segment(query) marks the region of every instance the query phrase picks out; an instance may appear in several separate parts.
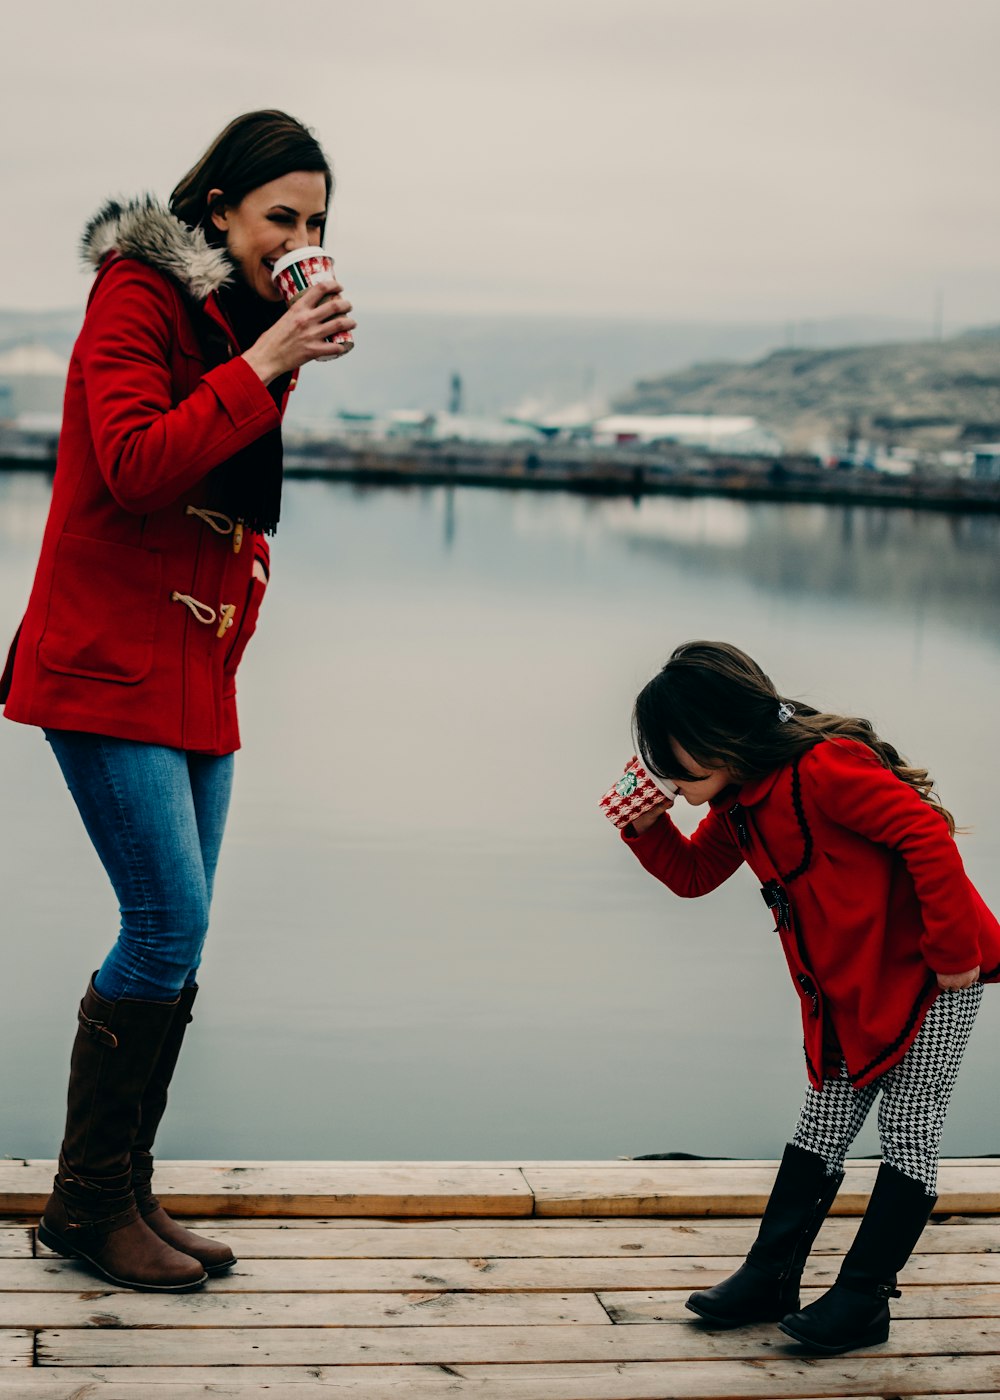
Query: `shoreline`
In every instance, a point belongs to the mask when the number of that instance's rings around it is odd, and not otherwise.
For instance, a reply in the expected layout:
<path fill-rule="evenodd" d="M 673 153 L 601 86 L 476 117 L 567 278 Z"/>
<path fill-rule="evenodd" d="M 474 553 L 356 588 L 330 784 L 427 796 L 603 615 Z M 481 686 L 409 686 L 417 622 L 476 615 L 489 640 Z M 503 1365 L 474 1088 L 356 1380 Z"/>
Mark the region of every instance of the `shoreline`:
<path fill-rule="evenodd" d="M 847 470 L 820 467 L 804 457 L 758 458 L 700 454 L 682 450 L 670 455 L 619 448 L 606 451 L 533 446 L 516 449 L 478 444 L 362 444 L 296 442 L 293 436 L 285 451 L 285 475 L 291 479 L 328 480 L 366 486 L 456 486 L 560 492 L 598 496 L 719 496 L 750 501 L 898 507 L 954 513 L 1000 513 L 1000 481 L 918 474 L 892 476 L 856 468 Z M 0 444 L 0 471 L 55 472 L 54 442 Z"/>

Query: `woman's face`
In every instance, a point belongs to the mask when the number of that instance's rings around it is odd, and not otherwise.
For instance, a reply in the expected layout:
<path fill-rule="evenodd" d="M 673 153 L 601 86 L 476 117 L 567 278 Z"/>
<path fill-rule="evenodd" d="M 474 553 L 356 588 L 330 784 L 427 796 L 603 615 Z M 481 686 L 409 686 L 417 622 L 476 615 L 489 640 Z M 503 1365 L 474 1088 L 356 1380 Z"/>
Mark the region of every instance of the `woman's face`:
<path fill-rule="evenodd" d="M 299 247 L 321 244 L 326 220 L 326 182 L 322 172 L 297 171 L 287 174 L 251 190 L 238 205 L 225 207 L 211 214 L 213 225 L 225 234 L 227 251 L 239 267 L 247 284 L 264 300 L 278 303 L 283 299 L 271 279 L 273 266 L 285 253 Z M 208 200 L 221 196 L 222 191 L 212 190 Z"/>
<path fill-rule="evenodd" d="M 675 739 L 671 738 L 670 745 L 677 763 L 690 777 L 677 777 L 673 778 L 686 802 L 693 806 L 703 805 L 726 788 L 740 781 L 727 766 L 708 767 L 697 762 Z"/>

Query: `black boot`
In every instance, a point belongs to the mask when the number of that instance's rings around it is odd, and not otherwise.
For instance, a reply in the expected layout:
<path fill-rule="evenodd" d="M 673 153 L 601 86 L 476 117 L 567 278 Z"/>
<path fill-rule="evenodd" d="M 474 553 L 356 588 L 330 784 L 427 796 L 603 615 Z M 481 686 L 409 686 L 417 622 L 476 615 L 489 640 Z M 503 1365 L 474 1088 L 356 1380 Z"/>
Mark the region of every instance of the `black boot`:
<path fill-rule="evenodd" d="M 921 1182 L 884 1163 L 880 1167 L 869 1204 L 834 1286 L 817 1300 L 779 1322 L 780 1330 L 810 1350 L 827 1356 L 878 1345 L 887 1341 L 891 1319 L 887 1299 L 900 1296 L 895 1276 L 904 1267 L 922 1233 L 937 1198 L 927 1194 Z"/>
<path fill-rule="evenodd" d="M 843 1180 L 843 1173 L 831 1174 L 821 1156 L 788 1143 L 754 1244 L 739 1271 L 711 1289 L 692 1293 L 685 1306 L 716 1326 L 733 1327 L 766 1321 L 776 1321 L 798 1307 L 800 1279 L 808 1254 Z"/>
<path fill-rule="evenodd" d="M 139 1212 L 146 1225 L 171 1247 L 199 1261 L 208 1274 L 216 1275 L 230 1269 L 237 1261 L 231 1249 L 226 1245 L 188 1230 L 177 1223 L 164 1209 L 152 1189 L 154 1163 L 151 1149 L 167 1103 L 169 1085 L 173 1076 L 198 989 L 193 985 L 183 988 L 141 1101 L 139 1126 L 131 1153 L 131 1182 Z"/>
<path fill-rule="evenodd" d="M 124 999 L 110 1003 L 99 995 L 91 982 L 80 1006 L 78 1029 L 72 1053 L 66 1126 L 53 1193 L 46 1205 L 38 1231 L 40 1242 L 62 1255 L 84 1260 L 106 1280 L 122 1286 L 151 1291 L 186 1291 L 201 1285 L 207 1276 L 198 1261 L 166 1245 L 140 1218 L 131 1183 L 130 1153 L 138 1126 L 140 1099 L 177 1004 Z"/>

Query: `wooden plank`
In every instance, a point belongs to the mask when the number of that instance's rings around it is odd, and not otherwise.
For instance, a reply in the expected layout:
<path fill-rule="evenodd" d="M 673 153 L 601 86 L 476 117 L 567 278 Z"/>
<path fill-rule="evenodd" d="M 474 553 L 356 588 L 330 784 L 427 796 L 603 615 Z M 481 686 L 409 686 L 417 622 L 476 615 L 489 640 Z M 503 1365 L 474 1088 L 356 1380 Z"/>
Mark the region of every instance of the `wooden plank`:
<path fill-rule="evenodd" d="M 793 1397 L 894 1396 L 938 1396 L 943 1392 L 1000 1394 L 1000 1357 L 886 1358 L 867 1356 L 806 1360 L 778 1359 L 664 1364 L 659 1370 L 625 1363 L 616 1369 L 622 1380 L 621 1389 L 615 1388 L 614 1375 L 598 1376 L 594 1366 L 562 1363 L 548 1368 L 550 1391 L 539 1390 L 537 1400 L 663 1400 L 664 1396 L 698 1400 L 789 1400 Z M 503 1384 L 513 1387 L 525 1377 L 516 1365 L 487 1366 L 461 1367 L 461 1375 L 470 1379 L 481 1378 L 497 1385 L 497 1400 L 503 1400 Z M 515 1400 L 518 1391 L 510 1389 L 510 1400 Z"/>
<path fill-rule="evenodd" d="M 786 1397 L 821 1397 L 825 1400 L 884 1400 L 885 1395 L 933 1396 L 942 1400 L 995 1400 L 997 1369 L 987 1358 L 974 1357 L 900 1362 L 866 1357 L 859 1366 L 847 1358 L 832 1358 L 818 1365 L 802 1362 L 608 1363 L 469 1367 L 445 1371 L 436 1367 L 248 1368 L 41 1368 L 0 1377 L 1 1400 L 138 1400 L 150 1392 L 159 1400 L 273 1400 L 279 1395 L 301 1400 L 326 1400 L 333 1393 L 364 1400 L 453 1400 L 457 1394 L 472 1400 L 656 1400 L 682 1396 L 697 1400 L 782 1400 Z M 950 1391 L 941 1393 L 945 1375 Z M 967 1386 L 959 1395 L 954 1385 Z"/>
<path fill-rule="evenodd" d="M 860 1387 L 848 1364 L 829 1362 L 821 1372 L 783 1365 L 771 1390 L 763 1386 L 757 1375 L 745 1375 L 745 1364 L 618 1364 L 525 1366 L 496 1378 L 489 1373 L 447 1372 L 428 1366 L 344 1366 L 335 1372 L 320 1368 L 276 1366 L 263 1374 L 240 1367 L 211 1372 L 200 1368 L 144 1368 L 37 1369 L 8 1382 L 0 1375 L 0 1396 L 5 1400 L 128 1400 L 145 1400 L 150 1392 L 158 1400 L 245 1400 L 274 1400 L 278 1393 L 299 1400 L 327 1400 L 332 1393 L 378 1400 L 451 1400 L 459 1393 L 471 1400 L 664 1400 L 664 1396 L 690 1396 L 694 1400 L 716 1400 L 720 1397 L 745 1396 L 750 1400 L 781 1400 L 785 1397 L 822 1396 L 826 1400 L 885 1400 L 885 1389 L 877 1396 Z M 930 1392 L 918 1393 L 893 1384 L 897 1378 L 911 1385 L 916 1379 L 884 1364 L 873 1379 L 885 1378 L 890 1392 L 926 1400 Z M 955 1358 L 955 1384 L 984 1372 L 978 1357 L 966 1365 Z M 997 1400 L 995 1392 L 937 1393 L 936 1400 Z M 928 1379 L 935 1384 L 938 1380 L 939 1367 Z"/>
<path fill-rule="evenodd" d="M 671 1216 L 634 1217 L 568 1216 L 475 1218 L 421 1217 L 417 1219 L 403 1220 L 381 1217 L 207 1217 L 185 1216 L 185 1224 L 195 1230 L 220 1231 L 271 1229 L 281 1231 L 314 1230 L 361 1230 L 383 1234 L 438 1227 L 456 1231 L 484 1228 L 502 1229 L 506 1232 L 543 1230 L 551 1232 L 641 1229 L 651 1231 L 697 1230 L 710 1240 L 715 1232 L 729 1230 L 745 1231 L 753 1239 L 759 1223 L 756 1219 L 738 1216 Z M 993 1235 L 1000 1226 L 1000 1215 L 969 1215 L 946 1213 L 932 1216 L 930 1226 L 951 1229 L 985 1227 L 988 1251 L 993 1252 Z M 822 1230 L 834 1232 L 833 1239 L 852 1239 L 857 1229 L 857 1218 L 840 1216 L 829 1218 Z M 25 1225 L 36 1226 L 38 1215 L 25 1219 Z M 934 1249 L 951 1249 L 940 1245 Z"/>
<path fill-rule="evenodd" d="M 32 1257 L 33 1249 L 33 1239 L 32 1230 L 25 1228 L 2 1228 L 0 1232 L 0 1258 Z"/>
<path fill-rule="evenodd" d="M 771 1169 L 745 1168 L 738 1172 L 715 1167 L 692 1172 L 682 1164 L 648 1165 L 642 1172 L 616 1167 L 589 1174 L 551 1168 L 525 1169 L 524 1175 L 535 1196 L 535 1212 L 537 1216 L 593 1214 L 606 1216 L 704 1214 L 759 1217 L 765 1207 L 775 1175 Z M 1000 1213 L 1000 1163 L 973 1167 L 941 1167 L 937 1213 L 959 1212 L 967 1214 Z M 878 1169 L 876 1163 L 854 1170 L 845 1181 L 833 1206 L 833 1214 L 860 1214 L 864 1209 Z"/>
<path fill-rule="evenodd" d="M 732 1273 L 742 1262 L 742 1257 L 695 1257 L 685 1258 L 453 1259 L 391 1260 L 369 1259 L 254 1259 L 241 1261 L 234 1270 L 211 1281 L 212 1292 L 414 1292 L 468 1290 L 475 1292 L 575 1291 L 602 1292 L 635 1289 L 706 1287 Z M 53 1257 L 31 1260 L 16 1259 L 0 1260 L 0 1291 L 80 1292 L 103 1287 L 78 1263 Z M 903 1283 L 938 1286 L 1000 1284 L 1000 1255 L 939 1254 L 914 1256 L 900 1276 Z M 816 1256 L 807 1263 L 806 1284 L 830 1286 L 840 1265 L 837 1256 Z"/>
<path fill-rule="evenodd" d="M 14 1329 L 1 1329 L 0 1334 L 0 1369 L 31 1367 L 34 1363 L 33 1355 L 34 1349 L 34 1334 L 30 1331 L 25 1331 Z"/>
<path fill-rule="evenodd" d="M 264 1215 L 203 1215 L 184 1215 L 183 1222 L 195 1231 L 245 1231 L 249 1229 L 275 1229 L 279 1231 L 297 1231 L 303 1229 L 359 1229 L 386 1233 L 438 1227 L 446 1229 L 547 1229 L 552 1232 L 570 1229 L 623 1229 L 622 1218 L 605 1219 L 596 1215 L 581 1218 L 574 1215 L 554 1215 L 542 1221 L 528 1215 L 477 1218 L 473 1215 L 455 1218 L 444 1215 L 406 1219 L 344 1215 L 281 1215 L 275 1218 Z M 642 1229 L 666 1229 L 685 1224 L 707 1229 L 736 1224 L 750 1228 L 743 1219 L 690 1217 L 685 1219 L 663 1218 L 648 1215 L 641 1220 Z M 171 1207 L 171 1215 L 182 1214 Z M 36 1214 L 31 1224 L 39 1224 Z"/>
<path fill-rule="evenodd" d="M 346 1163 L 174 1164 L 167 1161 L 157 1168 L 157 1188 L 177 1213 L 210 1217 L 228 1214 L 248 1216 L 389 1216 L 419 1218 L 478 1215 L 487 1218 L 531 1215 L 533 1192 L 539 1215 L 755 1215 L 762 1210 L 774 1178 L 777 1163 L 723 1162 L 635 1162 L 510 1165 L 423 1163 L 367 1164 Z M 1000 1213 L 1000 1161 L 993 1159 L 958 1159 L 941 1164 L 938 1213 Z M 50 1190 L 53 1161 L 0 1161 L 0 1213 L 21 1215 L 41 1209 Z M 863 1209 L 877 1168 L 874 1162 L 851 1163 L 833 1211 L 839 1214 L 859 1214 Z"/>
<path fill-rule="evenodd" d="M 342 1163 L 325 1170 L 287 1170 L 230 1165 L 217 1168 L 174 1169 L 167 1165 L 157 1168 L 156 1188 L 164 1203 L 181 1214 L 206 1216 L 267 1214 L 276 1217 L 299 1214 L 404 1217 L 477 1215 L 482 1217 L 532 1215 L 533 1197 L 520 1171 L 515 1168 L 411 1169 L 406 1163 L 373 1171 Z M 0 1213 L 41 1210 L 51 1190 L 51 1164 L 14 1164 L 0 1162 Z"/>
<path fill-rule="evenodd" d="M 708 1169 L 740 1172 L 747 1168 L 766 1168 L 776 1173 L 780 1159 L 741 1158 L 737 1157 L 654 1159 L 621 1155 L 596 1159 L 297 1159 L 157 1159 L 158 1167 L 173 1169 L 204 1169 L 261 1168 L 313 1172 L 346 1167 L 378 1171 L 404 1168 L 408 1170 L 503 1169 L 554 1168 L 587 1172 L 610 1167 L 645 1170 L 652 1166 L 664 1164 L 695 1172 Z M 977 1157 L 952 1157 L 941 1159 L 944 1166 L 1000 1168 L 1000 1153 Z M 41 1167 L 52 1176 L 56 1167 L 56 1159 L 0 1158 L 7 1165 Z M 848 1158 L 845 1168 L 847 1173 L 877 1167 L 879 1158 L 874 1157 Z"/>
<path fill-rule="evenodd" d="M 598 1230 L 587 1224 L 565 1223 L 555 1230 L 550 1222 L 482 1225 L 476 1227 L 408 1225 L 390 1231 L 378 1228 L 261 1228 L 248 1223 L 238 1230 L 231 1230 L 229 1221 L 204 1224 L 214 1238 L 228 1242 L 241 1259 L 262 1258 L 444 1258 L 476 1256 L 497 1257 L 675 1257 L 722 1255 L 732 1257 L 746 1254 L 757 1235 L 756 1221 L 710 1226 L 611 1222 L 611 1228 Z M 928 1226 L 917 1246 L 917 1253 L 1000 1253 L 1000 1222 L 986 1218 L 980 1226 Z M 857 1232 L 857 1220 L 845 1218 L 827 1221 L 816 1242 L 813 1254 L 845 1253 Z M 39 1241 L 37 1255 L 51 1254 Z"/>
<path fill-rule="evenodd" d="M 227 1220 L 221 1228 L 205 1225 L 213 1237 L 228 1242 L 241 1259 L 262 1258 L 448 1258 L 476 1256 L 501 1257 L 626 1257 L 747 1252 L 754 1239 L 757 1228 L 742 1224 L 731 1231 L 696 1232 L 686 1227 L 653 1226 L 619 1226 L 610 1230 L 596 1230 L 581 1224 L 555 1230 L 544 1224 L 514 1230 L 498 1224 L 465 1229 L 448 1226 L 409 1225 L 403 1230 L 321 1228 L 286 1230 L 248 1226 L 230 1232 Z M 51 1253 L 39 1242 L 38 1256 Z M 851 1236 L 844 1234 L 844 1249 Z"/>
<path fill-rule="evenodd" d="M 345 1217 L 299 1216 L 273 1217 L 262 1215 L 247 1217 L 203 1217 L 184 1215 L 184 1224 L 195 1230 L 220 1230 L 273 1229 L 287 1231 L 306 1229 L 355 1229 L 404 1232 L 426 1227 L 440 1226 L 455 1230 L 502 1227 L 506 1230 L 527 1230 L 543 1228 L 550 1231 L 581 1229 L 628 1229 L 620 1217 L 605 1218 L 600 1216 L 571 1217 L 552 1216 L 541 1220 L 535 1217 L 462 1217 L 456 1218 L 427 1216 L 408 1220 L 388 1217 Z M 744 1217 L 649 1217 L 642 1218 L 642 1227 L 650 1229 L 689 1227 L 708 1230 L 736 1226 L 749 1229 L 750 1225 Z M 949 1216 L 948 1221 L 977 1221 L 988 1217 Z M 37 1226 L 38 1218 L 36 1214 L 28 1222 Z M 845 1227 L 852 1223 L 845 1218 Z M 173 1215 L 181 1214 L 172 1208 Z"/>
<path fill-rule="evenodd" d="M 436 1292 L 384 1293 L 283 1293 L 219 1294 L 210 1287 L 196 1293 L 171 1296 L 107 1289 L 79 1293 L 27 1292 L 0 1293 L 0 1328 L 117 1328 L 288 1327 L 461 1326 L 612 1325 L 607 1312 L 593 1294 Z"/>
<path fill-rule="evenodd" d="M 35 1339 L 36 1366 L 113 1366 L 177 1364 L 223 1366 L 442 1365 L 446 1366 L 611 1361 L 751 1361 L 790 1354 L 788 1341 L 772 1325 L 719 1331 L 676 1323 L 652 1323 L 646 1327 L 282 1327 L 145 1330 L 87 1329 L 41 1329 Z M 894 1324 L 886 1344 L 854 1352 L 854 1357 L 926 1357 L 988 1355 L 998 1362 L 996 1330 L 975 1320 L 934 1319 Z"/>
<path fill-rule="evenodd" d="M 979 1286 L 924 1287 L 904 1289 L 900 1299 L 891 1301 L 893 1319 L 918 1318 L 1000 1318 L 1000 1285 Z M 616 1324 L 639 1324 L 681 1320 L 692 1321 L 692 1314 L 684 1307 L 691 1290 L 685 1288 L 674 1290 L 599 1292 L 598 1298 Z M 803 1303 L 808 1303 L 821 1295 L 822 1289 L 806 1287 L 802 1292 Z"/>
<path fill-rule="evenodd" d="M 216 1238 L 228 1242 L 241 1259 L 264 1258 L 457 1258 L 473 1256 L 520 1258 L 678 1256 L 746 1253 L 756 1236 L 756 1226 L 740 1225 L 728 1230 L 698 1231 L 689 1227 L 636 1226 L 597 1231 L 585 1225 L 555 1230 L 544 1224 L 509 1230 L 500 1225 L 464 1229 L 441 1226 L 412 1225 L 401 1231 L 358 1229 L 277 1230 L 248 1227 L 235 1231 L 210 1227 L 205 1225 Z M 856 1222 L 846 1222 L 841 1252 L 846 1248 L 856 1229 Z M 831 1252 L 835 1245 L 817 1243 L 817 1252 Z M 39 1242 L 38 1256 L 51 1253 Z"/>
<path fill-rule="evenodd" d="M 433 1364 L 455 1366 L 479 1364 L 757 1359 L 788 1353 L 788 1342 L 770 1325 L 720 1331 L 693 1324 L 665 1323 L 640 1327 L 590 1326 L 478 1326 L 326 1328 L 172 1328 L 154 1331 L 139 1329 L 40 1329 L 35 1340 L 38 1366 L 114 1366 L 140 1364 L 241 1365 Z M 902 1357 L 987 1354 L 1000 1360 L 1000 1320 L 929 1319 L 894 1323 L 887 1343 L 855 1354 Z"/>

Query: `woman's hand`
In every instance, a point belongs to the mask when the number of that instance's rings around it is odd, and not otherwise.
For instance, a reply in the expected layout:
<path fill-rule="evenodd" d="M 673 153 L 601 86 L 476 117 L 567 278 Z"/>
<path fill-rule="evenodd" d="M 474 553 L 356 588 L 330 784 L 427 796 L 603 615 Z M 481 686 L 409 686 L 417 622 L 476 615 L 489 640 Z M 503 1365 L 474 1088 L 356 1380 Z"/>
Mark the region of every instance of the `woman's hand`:
<path fill-rule="evenodd" d="M 340 358 L 354 347 L 352 342 L 330 343 L 331 336 L 355 329 L 356 322 L 350 318 L 351 304 L 342 294 L 343 289 L 338 282 L 313 284 L 285 312 L 242 356 L 265 384 L 269 384 L 280 375 L 294 370 L 308 362 Z"/>
<path fill-rule="evenodd" d="M 653 825 L 657 819 L 673 805 L 671 801 L 665 800 L 650 808 L 637 817 L 633 818 L 631 824 L 636 834 L 640 834 Z"/>
<path fill-rule="evenodd" d="M 960 990 L 972 985 L 978 980 L 980 972 L 980 965 L 964 973 L 952 974 L 937 973 L 937 984 L 943 990 Z"/>

